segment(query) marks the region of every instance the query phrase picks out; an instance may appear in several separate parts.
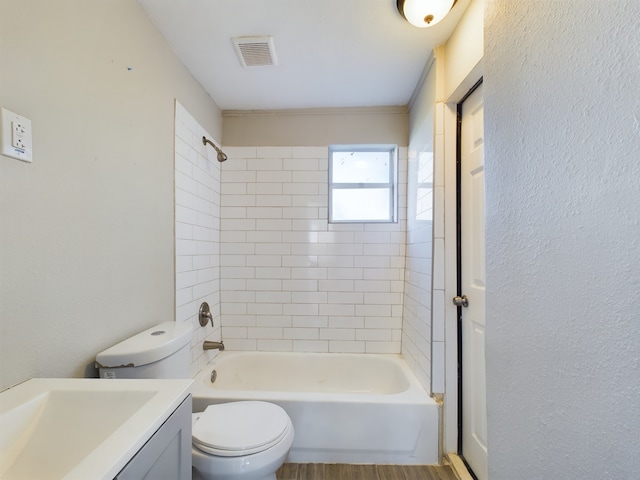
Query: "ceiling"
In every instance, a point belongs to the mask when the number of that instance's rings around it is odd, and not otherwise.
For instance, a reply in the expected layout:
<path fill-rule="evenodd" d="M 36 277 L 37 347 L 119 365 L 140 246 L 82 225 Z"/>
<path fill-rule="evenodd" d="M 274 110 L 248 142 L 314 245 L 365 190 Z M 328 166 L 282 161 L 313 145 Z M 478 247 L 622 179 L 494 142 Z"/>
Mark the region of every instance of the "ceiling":
<path fill-rule="evenodd" d="M 447 40 L 470 0 L 459 0 L 446 18 L 435 26 L 423 29 L 413 27 L 400 16 L 396 8 L 396 0 L 138 0 L 149 16 L 187 68 L 222 110 L 259 110 L 336 107 L 394 106 L 407 104 L 412 96 L 432 49 Z M 232 43 L 232 36 L 273 36 L 277 62 L 275 66 L 242 67 Z"/>

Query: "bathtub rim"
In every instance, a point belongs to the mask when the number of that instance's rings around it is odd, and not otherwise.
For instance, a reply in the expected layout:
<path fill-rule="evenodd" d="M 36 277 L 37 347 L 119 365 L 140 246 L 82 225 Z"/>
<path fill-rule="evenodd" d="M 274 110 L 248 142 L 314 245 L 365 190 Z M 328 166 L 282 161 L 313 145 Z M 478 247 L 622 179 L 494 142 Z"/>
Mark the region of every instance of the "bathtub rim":
<path fill-rule="evenodd" d="M 420 383 L 407 364 L 401 354 L 329 353 L 307 352 L 273 352 L 251 351 L 225 351 L 219 353 L 204 367 L 195 375 L 192 390 L 195 407 L 197 399 L 210 399 L 221 400 L 243 398 L 250 400 L 279 401 L 277 400 L 328 402 L 343 401 L 349 403 L 384 403 L 409 404 L 438 404 L 431 395 Z M 288 390 L 249 390 L 229 389 L 219 390 L 210 387 L 210 377 L 212 369 L 216 369 L 216 359 L 226 361 L 236 356 L 256 355 L 269 355 L 274 354 L 290 356 L 340 356 L 348 358 L 357 357 L 374 357 L 393 362 L 399 367 L 409 384 L 405 390 L 397 393 L 343 392 L 299 392 Z"/>

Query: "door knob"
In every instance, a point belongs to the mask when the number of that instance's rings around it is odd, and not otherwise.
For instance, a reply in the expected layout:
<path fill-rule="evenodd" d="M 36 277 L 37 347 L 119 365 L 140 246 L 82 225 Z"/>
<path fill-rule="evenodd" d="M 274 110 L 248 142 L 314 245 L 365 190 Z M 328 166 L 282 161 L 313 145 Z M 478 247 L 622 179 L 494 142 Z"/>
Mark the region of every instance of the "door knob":
<path fill-rule="evenodd" d="M 468 297 L 465 295 L 461 296 L 457 296 L 453 298 L 453 304 L 459 307 L 461 306 L 464 307 L 468 307 L 469 303 L 468 301 Z"/>

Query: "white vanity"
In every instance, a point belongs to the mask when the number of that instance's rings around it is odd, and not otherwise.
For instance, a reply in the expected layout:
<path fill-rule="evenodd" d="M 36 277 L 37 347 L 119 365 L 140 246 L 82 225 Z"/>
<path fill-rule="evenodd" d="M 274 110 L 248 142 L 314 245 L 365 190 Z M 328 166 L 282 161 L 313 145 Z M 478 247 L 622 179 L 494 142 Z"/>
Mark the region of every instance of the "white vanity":
<path fill-rule="evenodd" d="M 152 479 L 185 480 L 191 478 L 191 380 L 161 380 L 31 379 L 0 393 L 0 477 L 4 480 L 31 478 L 76 480 L 97 479 Z"/>

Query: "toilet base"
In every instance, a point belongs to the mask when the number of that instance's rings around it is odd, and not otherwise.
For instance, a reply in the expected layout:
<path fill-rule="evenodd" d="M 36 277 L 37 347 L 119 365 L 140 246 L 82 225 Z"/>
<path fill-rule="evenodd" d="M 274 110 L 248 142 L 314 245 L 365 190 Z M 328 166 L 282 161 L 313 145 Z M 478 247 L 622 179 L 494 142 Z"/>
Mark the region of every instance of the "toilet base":
<path fill-rule="evenodd" d="M 200 473 L 194 468 L 192 468 L 192 480 L 208 480 L 200 475 Z M 277 480 L 276 474 L 274 473 L 275 474 L 270 474 L 266 476 L 257 478 L 253 478 L 250 480 Z M 217 477 L 212 477 L 213 480 L 224 480 L 227 478 L 225 477 L 221 477 L 215 476 Z"/>

